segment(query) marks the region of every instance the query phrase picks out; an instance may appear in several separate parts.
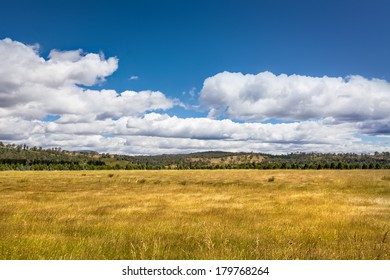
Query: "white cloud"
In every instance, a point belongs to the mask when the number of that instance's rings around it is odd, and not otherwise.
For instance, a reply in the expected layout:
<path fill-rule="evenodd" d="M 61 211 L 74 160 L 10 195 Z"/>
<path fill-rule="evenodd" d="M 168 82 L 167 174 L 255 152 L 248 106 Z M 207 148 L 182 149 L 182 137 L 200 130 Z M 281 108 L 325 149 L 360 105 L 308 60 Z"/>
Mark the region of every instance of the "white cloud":
<path fill-rule="evenodd" d="M 16 118 L 8 119 L 0 124 L 0 138 L 15 143 L 26 143 L 30 145 L 57 146 L 71 150 L 91 149 L 101 152 L 106 152 L 134 154 L 189 153 L 189 152 L 215 150 L 236 151 L 251 151 L 275 153 L 287 153 L 297 151 L 350 152 L 362 152 L 387 151 L 390 143 L 366 143 L 354 135 L 356 130 L 351 124 L 331 124 L 326 121 L 307 121 L 281 124 L 239 123 L 228 120 L 214 120 L 206 118 L 184 118 L 172 117 L 165 114 L 149 113 L 142 117 L 130 116 L 120 118 L 116 120 L 108 119 L 91 121 L 87 118 L 76 122 L 50 122 L 21 120 Z"/>
<path fill-rule="evenodd" d="M 137 92 L 129 90 L 118 92 L 109 89 L 93 90 L 84 88 L 102 82 L 118 69 L 118 58 L 106 58 L 101 54 L 85 53 L 81 50 L 64 51 L 52 50 L 47 60 L 39 55 L 39 45 L 30 46 L 8 39 L 0 40 L 0 141 L 46 147 L 59 146 L 64 149 L 73 150 L 89 149 L 104 152 L 138 154 L 184 153 L 209 150 L 248 151 L 275 153 L 285 153 L 297 151 L 348 152 L 368 152 L 389 150 L 390 143 L 383 140 L 369 142 L 358 137 L 358 133 L 390 135 L 390 85 L 385 81 L 354 76 L 347 79 L 326 77 L 318 78 L 299 76 L 274 75 L 268 72 L 252 75 L 225 72 L 206 79 L 200 94 L 200 101 L 209 111 L 210 118 L 224 116 L 231 119 L 193 118 L 183 118 L 155 112 L 178 106 L 188 109 L 197 108 L 198 104 L 186 107 L 181 101 L 168 98 L 161 92 L 148 90 Z M 268 119 L 291 120 L 285 123 L 259 123 Z M 42 121 L 46 115 L 58 115 L 55 121 Z M 192 88 L 188 93 L 190 97 L 197 96 L 196 88 Z M 239 122 L 233 119 L 244 120 Z"/>
<path fill-rule="evenodd" d="M 241 120 L 262 121 L 272 119 L 300 121 L 311 119 L 333 118 L 337 122 L 364 123 L 370 121 L 379 125 L 381 120 L 388 120 L 390 109 L 390 84 L 383 80 L 375 79 L 369 80 L 360 76 L 351 76 L 347 78 L 317 77 L 311 77 L 296 75 L 288 76 L 284 74 L 277 76 L 269 72 L 263 72 L 256 75 L 237 73 L 224 72 L 206 79 L 200 94 L 200 101 L 209 111 L 209 117 L 224 116 Z"/>
<path fill-rule="evenodd" d="M 127 118 L 126 133 L 134 135 L 143 135 L 172 138 L 183 138 L 207 140 L 250 141 L 256 141 L 272 143 L 299 143 L 334 144 L 341 138 L 347 139 L 351 134 L 353 127 L 344 124 L 332 125 L 327 125 L 323 122 L 309 121 L 290 123 L 271 124 L 255 123 L 239 123 L 228 120 L 214 120 L 207 118 L 186 118 L 186 119 L 153 113 L 145 115 L 143 118 L 131 117 Z"/>
<path fill-rule="evenodd" d="M 137 76 L 132 76 L 128 79 L 131 80 L 137 80 L 140 78 Z"/>
<path fill-rule="evenodd" d="M 103 81 L 118 68 L 118 59 L 113 57 L 106 60 L 102 54 L 84 53 L 80 50 L 68 51 L 51 50 L 48 61 L 39 56 L 36 47 L 28 46 L 10 39 L 0 40 L 0 59 L 1 63 L 0 74 L 0 117 L 20 117 L 26 119 L 42 119 L 46 114 L 73 115 L 74 119 L 94 116 L 97 119 L 140 114 L 146 111 L 161 109 L 168 109 L 174 106 L 174 102 L 158 91 L 143 91 L 139 92 L 127 91 L 120 93 L 113 90 L 86 90 L 79 85 L 90 86 Z"/>

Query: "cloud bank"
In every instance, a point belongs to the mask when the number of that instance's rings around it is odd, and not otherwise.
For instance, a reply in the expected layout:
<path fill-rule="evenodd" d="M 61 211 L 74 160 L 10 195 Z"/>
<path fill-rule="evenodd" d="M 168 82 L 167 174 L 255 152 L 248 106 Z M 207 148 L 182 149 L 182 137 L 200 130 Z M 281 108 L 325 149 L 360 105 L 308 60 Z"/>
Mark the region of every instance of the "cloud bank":
<path fill-rule="evenodd" d="M 146 90 L 137 92 L 129 90 L 118 92 L 111 89 L 93 90 L 88 87 L 99 84 L 104 85 L 105 80 L 118 69 L 118 57 L 105 58 L 103 54 L 86 53 L 79 49 L 70 51 L 52 50 L 47 58 L 40 57 L 38 46 L 31 46 L 9 39 L 0 40 L 0 141 L 47 147 L 58 146 L 70 150 L 90 149 L 102 152 L 134 154 L 183 153 L 209 150 L 246 151 L 273 153 L 285 153 L 299 151 L 342 152 L 359 152 L 388 151 L 390 146 L 390 84 L 383 80 L 352 76 L 346 78 L 275 75 L 267 71 L 256 75 L 224 72 L 206 79 L 199 94 L 199 103 L 208 113 L 209 118 L 183 118 L 170 114 L 169 110 L 182 103 L 176 98 L 172 98 L 159 91 Z"/>
<path fill-rule="evenodd" d="M 266 121 L 272 119 L 277 119 L 285 121 L 299 121 L 325 119 L 337 123 L 345 123 L 358 124 L 367 133 L 375 134 L 390 133 L 389 127 L 390 115 L 390 84 L 383 80 L 375 79 L 369 80 L 360 76 L 350 76 L 346 78 L 318 77 L 311 77 L 295 75 L 288 76 L 284 74 L 277 76 L 269 72 L 263 72 L 256 75 L 237 73 L 224 72 L 206 79 L 201 93 L 200 100 L 209 110 L 209 117 L 224 116 L 230 118 L 253 121 Z"/>

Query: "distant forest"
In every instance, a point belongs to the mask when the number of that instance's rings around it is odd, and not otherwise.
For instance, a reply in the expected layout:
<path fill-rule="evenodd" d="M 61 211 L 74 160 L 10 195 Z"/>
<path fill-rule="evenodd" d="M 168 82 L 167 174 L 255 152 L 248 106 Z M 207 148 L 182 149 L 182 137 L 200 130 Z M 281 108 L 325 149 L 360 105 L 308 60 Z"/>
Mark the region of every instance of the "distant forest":
<path fill-rule="evenodd" d="M 238 153 L 215 151 L 186 154 L 172 154 L 148 156 L 136 156 L 120 155 L 104 153 L 100 154 L 93 151 L 81 151 L 75 152 L 54 148 L 44 149 L 40 147 L 29 147 L 25 145 L 4 144 L 0 141 L 0 170 L 138 170 L 183 169 L 390 169 L 390 152 L 376 152 L 372 154 L 337 153 L 293 153 L 282 155 L 274 155 L 259 153 Z"/>

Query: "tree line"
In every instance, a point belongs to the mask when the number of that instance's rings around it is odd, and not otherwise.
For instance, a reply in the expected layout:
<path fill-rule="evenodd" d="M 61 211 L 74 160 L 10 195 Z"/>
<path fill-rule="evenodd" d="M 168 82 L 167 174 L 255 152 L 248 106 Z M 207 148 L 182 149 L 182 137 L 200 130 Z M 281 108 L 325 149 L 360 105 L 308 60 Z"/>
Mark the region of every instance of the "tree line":
<path fill-rule="evenodd" d="M 275 155 L 260 153 L 236 153 L 217 151 L 183 154 L 144 156 L 117 155 L 106 153 L 99 154 L 93 151 L 68 151 L 55 147 L 45 149 L 41 147 L 29 147 L 25 144 L 21 145 L 7 144 L 0 142 L 0 170 L 124 170 L 128 170 L 195 169 L 307 169 L 390 169 L 390 152 L 385 152 L 370 154 L 340 153 L 293 153 L 282 155 Z"/>

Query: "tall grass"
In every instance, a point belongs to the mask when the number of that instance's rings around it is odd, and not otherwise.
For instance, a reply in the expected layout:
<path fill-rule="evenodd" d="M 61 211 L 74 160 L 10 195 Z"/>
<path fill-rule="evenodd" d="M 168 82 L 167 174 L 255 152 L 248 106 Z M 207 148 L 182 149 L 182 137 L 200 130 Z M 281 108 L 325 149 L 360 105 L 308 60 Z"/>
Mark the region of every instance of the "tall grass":
<path fill-rule="evenodd" d="M 202 171 L 124 171 L 0 172 L 0 259 L 390 259 L 390 181 L 383 179 L 390 176 L 388 170 L 315 171 L 269 170 L 265 171 L 247 170 L 206 170 Z"/>

